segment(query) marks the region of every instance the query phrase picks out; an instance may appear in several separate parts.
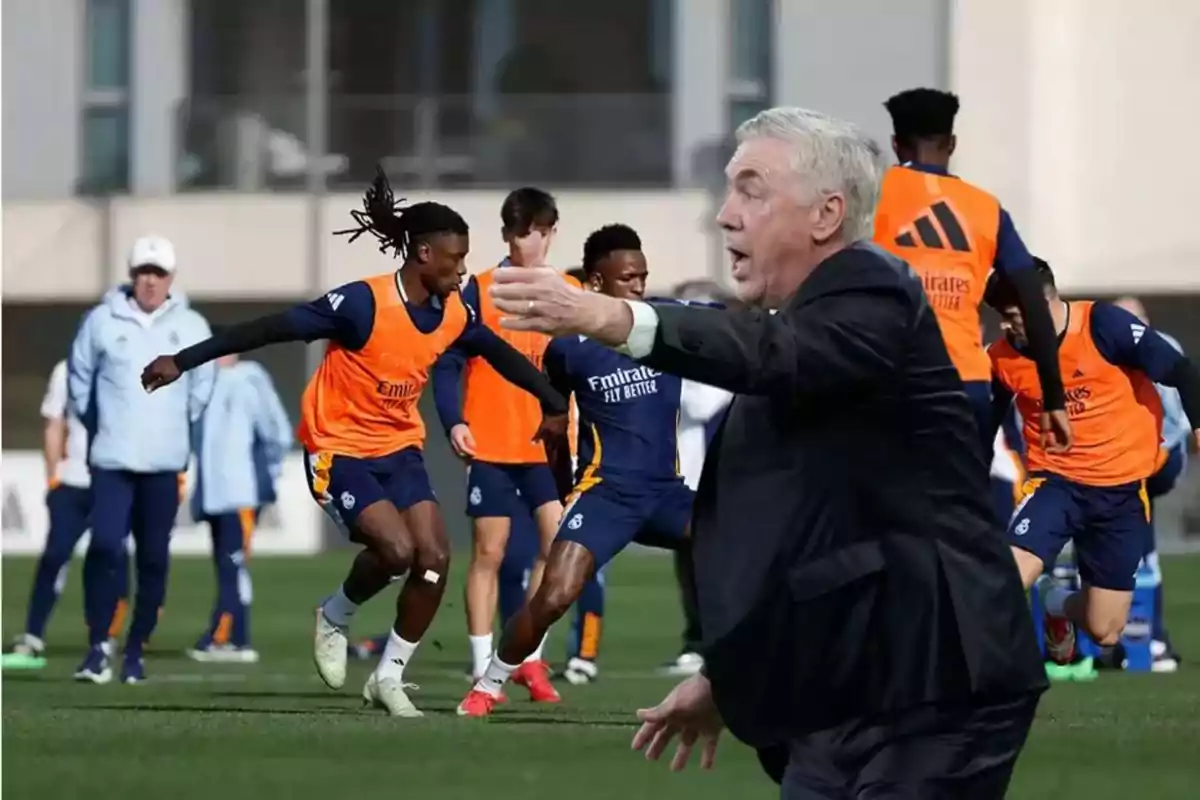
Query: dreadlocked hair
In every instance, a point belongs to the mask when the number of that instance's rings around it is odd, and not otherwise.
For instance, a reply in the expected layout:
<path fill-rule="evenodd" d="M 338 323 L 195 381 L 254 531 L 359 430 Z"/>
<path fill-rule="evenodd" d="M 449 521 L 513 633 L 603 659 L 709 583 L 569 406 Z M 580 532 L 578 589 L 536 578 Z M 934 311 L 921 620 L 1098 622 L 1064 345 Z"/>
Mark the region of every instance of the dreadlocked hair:
<path fill-rule="evenodd" d="M 403 198 L 396 200 L 387 177 L 381 167 L 377 167 L 376 177 L 364 194 L 362 210 L 352 210 L 350 214 L 359 227 L 334 232 L 335 235 L 349 235 L 351 243 L 365 233 L 369 233 L 380 242 L 380 252 L 392 251 L 394 257 L 407 258 L 412 245 L 430 235 L 447 233 L 465 235 L 469 234 L 469 227 L 460 214 L 444 204 L 428 201 L 405 206 Z"/>

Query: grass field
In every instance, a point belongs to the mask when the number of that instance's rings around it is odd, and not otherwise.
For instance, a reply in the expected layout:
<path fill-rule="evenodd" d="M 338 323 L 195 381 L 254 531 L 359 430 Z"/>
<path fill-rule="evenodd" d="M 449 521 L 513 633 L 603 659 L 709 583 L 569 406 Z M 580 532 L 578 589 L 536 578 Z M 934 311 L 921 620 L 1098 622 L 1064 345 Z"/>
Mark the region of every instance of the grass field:
<path fill-rule="evenodd" d="M 146 663 L 150 681 L 136 687 L 76 685 L 68 677 L 83 653 L 78 564 L 50 630 L 51 664 L 44 672 L 3 675 L 3 791 L 5 798 L 168 798 L 172 800 L 258 800 L 278 790 L 281 798 L 379 797 L 442 798 L 677 798 L 735 800 L 778 796 L 748 750 L 732 740 L 724 742 L 714 772 L 674 774 L 629 752 L 633 708 L 658 701 L 672 682 L 652 675 L 652 667 L 672 653 L 680 621 L 667 558 L 624 556 L 612 568 L 600 684 L 565 688 L 561 707 L 531 707 L 514 688 L 512 701 L 488 721 L 461 720 L 452 713 L 467 686 L 460 674 L 466 659 L 460 573 L 408 676 L 422 686 L 413 699 L 430 714 L 421 721 L 394 720 L 360 710 L 357 693 L 370 667 L 359 664 L 341 694 L 328 691 L 315 676 L 308 653 L 312 606 L 342 575 L 348 557 L 337 554 L 309 559 L 262 559 L 255 564 L 255 640 L 264 660 L 254 667 L 195 665 L 181 654 L 199 632 L 211 602 L 211 567 L 204 559 L 180 560 L 174 564 L 168 605 Z M 1200 668 L 1189 664 L 1177 675 L 1105 675 L 1094 684 L 1058 685 L 1048 694 L 1011 791 L 1012 798 L 1188 798 L 1200 796 Z M 1183 654 L 1200 658 L 1200 558 L 1168 560 L 1168 621 Z M 33 561 L 3 559 L 3 637 L 20 632 Z M 361 613 L 355 632 L 363 635 L 385 630 L 392 605 L 381 599 Z M 547 652 L 559 659 L 563 648 L 558 634 Z"/>

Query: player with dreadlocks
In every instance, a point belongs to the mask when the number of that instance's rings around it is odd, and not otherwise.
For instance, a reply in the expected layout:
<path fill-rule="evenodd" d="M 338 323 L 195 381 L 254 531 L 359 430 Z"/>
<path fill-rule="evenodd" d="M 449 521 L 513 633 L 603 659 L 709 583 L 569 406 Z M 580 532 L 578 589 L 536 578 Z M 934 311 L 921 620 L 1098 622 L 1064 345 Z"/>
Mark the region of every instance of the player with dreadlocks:
<path fill-rule="evenodd" d="M 357 609 L 400 575 L 409 575 L 397 599 L 397 616 L 377 667 L 363 688 L 363 700 L 398 717 L 422 716 L 405 693 L 404 670 L 437 611 L 448 575 L 449 547 L 443 521 L 421 457 L 426 430 L 417 407 L 432 364 L 454 343 L 489 361 L 502 376 L 539 398 L 544 414 L 539 436 L 565 433 L 567 404 L 537 368 L 474 318 L 457 294 L 469 249 L 468 226 L 458 213 L 446 206 L 429 201 L 404 207 L 395 202 L 382 170 L 365 194 L 364 210 L 351 212 L 359 227 L 339 234 L 374 234 L 384 251 L 404 259 L 399 270 L 349 283 L 312 302 L 230 328 L 172 356 L 160 356 L 145 368 L 141 381 L 149 392 L 168 385 L 190 369 L 226 354 L 240 353 L 278 342 L 329 340 L 327 352 L 304 392 L 298 436 L 305 448 L 308 478 L 314 498 L 354 543 L 363 545 L 345 581 L 317 610 L 313 655 L 319 675 L 330 688 L 339 689 L 345 682 L 349 625 Z"/>

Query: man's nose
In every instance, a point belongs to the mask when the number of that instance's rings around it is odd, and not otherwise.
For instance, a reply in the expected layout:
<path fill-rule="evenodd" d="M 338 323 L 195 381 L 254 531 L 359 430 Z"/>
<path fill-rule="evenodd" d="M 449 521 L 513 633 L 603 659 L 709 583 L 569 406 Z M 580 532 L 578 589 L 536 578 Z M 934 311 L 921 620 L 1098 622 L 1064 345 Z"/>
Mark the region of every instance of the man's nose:
<path fill-rule="evenodd" d="M 717 224 L 724 230 L 736 230 L 740 229 L 739 219 L 732 206 L 732 201 L 727 198 L 718 211 L 716 219 Z"/>

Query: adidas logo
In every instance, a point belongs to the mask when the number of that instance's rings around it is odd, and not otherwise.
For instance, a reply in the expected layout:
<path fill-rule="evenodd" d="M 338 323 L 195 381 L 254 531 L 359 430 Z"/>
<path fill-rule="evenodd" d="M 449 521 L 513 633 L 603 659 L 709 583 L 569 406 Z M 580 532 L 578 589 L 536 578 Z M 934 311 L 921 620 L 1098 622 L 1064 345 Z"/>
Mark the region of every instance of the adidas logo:
<path fill-rule="evenodd" d="M 1073 378 L 1082 378 L 1084 375 L 1083 370 L 1076 368 L 1073 374 Z"/>
<path fill-rule="evenodd" d="M 944 201 L 938 201 L 930 206 L 929 210 L 917 218 L 912 225 L 912 229 L 900 233 L 894 240 L 899 247 L 922 247 L 930 249 L 946 249 L 948 241 L 950 249 L 959 252 L 971 252 L 970 243 L 965 232 L 956 215 Z"/>

